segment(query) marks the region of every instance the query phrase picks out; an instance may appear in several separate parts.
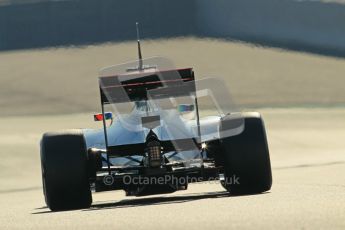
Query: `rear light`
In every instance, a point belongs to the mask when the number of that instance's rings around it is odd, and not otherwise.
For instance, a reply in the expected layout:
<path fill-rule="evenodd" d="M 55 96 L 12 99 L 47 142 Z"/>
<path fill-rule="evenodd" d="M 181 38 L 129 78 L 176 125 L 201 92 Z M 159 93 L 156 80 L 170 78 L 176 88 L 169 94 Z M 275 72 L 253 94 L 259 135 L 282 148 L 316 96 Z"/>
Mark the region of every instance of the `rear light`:
<path fill-rule="evenodd" d="M 161 164 L 161 147 L 159 142 L 157 141 L 152 141 L 147 144 L 147 149 L 149 161 L 149 165 L 152 167 L 159 167 Z"/>

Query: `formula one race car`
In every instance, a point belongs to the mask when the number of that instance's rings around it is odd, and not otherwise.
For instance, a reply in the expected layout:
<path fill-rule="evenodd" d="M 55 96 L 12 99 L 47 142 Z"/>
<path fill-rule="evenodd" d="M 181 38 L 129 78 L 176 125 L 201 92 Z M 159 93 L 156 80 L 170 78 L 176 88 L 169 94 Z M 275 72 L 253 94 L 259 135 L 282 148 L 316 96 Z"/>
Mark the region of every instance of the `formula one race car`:
<path fill-rule="evenodd" d="M 94 120 L 103 122 L 103 129 L 96 130 L 87 129 L 45 133 L 41 141 L 41 157 L 43 189 L 47 206 L 54 211 L 87 208 L 92 204 L 91 190 L 97 192 L 122 189 L 129 196 L 141 196 L 168 193 L 187 189 L 189 183 L 212 180 L 220 180 L 222 186 L 232 195 L 263 193 L 271 188 L 272 178 L 269 153 L 264 124 L 258 112 L 240 113 L 233 104 L 224 83 L 216 78 L 208 78 L 196 81 L 192 68 L 176 69 L 168 59 L 162 58 L 141 59 L 140 41 L 138 39 L 139 61 L 106 68 L 100 71 L 99 84 L 102 113 L 94 115 Z"/>

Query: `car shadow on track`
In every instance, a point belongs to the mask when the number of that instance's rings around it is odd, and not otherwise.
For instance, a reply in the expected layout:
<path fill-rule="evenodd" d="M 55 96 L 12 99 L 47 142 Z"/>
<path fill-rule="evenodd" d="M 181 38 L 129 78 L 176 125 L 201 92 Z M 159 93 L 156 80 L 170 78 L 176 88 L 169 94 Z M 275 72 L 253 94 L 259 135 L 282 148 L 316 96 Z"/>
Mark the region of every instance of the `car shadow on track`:
<path fill-rule="evenodd" d="M 111 202 L 113 201 L 107 202 L 98 203 L 93 204 L 91 208 L 82 211 L 91 211 L 107 209 L 126 208 L 136 207 L 141 206 L 162 205 L 167 204 L 171 204 L 182 203 L 199 200 L 206 199 L 211 199 L 229 197 L 229 194 L 226 192 L 210 192 L 206 193 L 192 193 L 185 195 L 170 196 L 156 197 L 150 197 L 130 199 L 126 199 L 116 202 Z"/>
<path fill-rule="evenodd" d="M 258 194 L 253 194 L 243 195 L 231 196 L 229 193 L 221 191 L 223 192 L 218 192 L 196 193 L 192 193 L 184 195 L 171 196 L 155 197 L 148 197 L 142 198 L 126 199 L 118 201 L 108 201 L 96 202 L 88 209 L 84 209 L 80 211 L 93 211 L 111 209 L 125 208 L 129 208 L 143 206 L 161 205 L 172 204 L 182 203 L 200 200 L 207 199 L 213 199 L 230 197 L 234 198 L 238 197 L 247 196 L 263 195 L 269 193 L 269 192 Z M 55 213 L 48 210 L 46 211 L 35 212 L 31 214 L 40 214 Z"/>

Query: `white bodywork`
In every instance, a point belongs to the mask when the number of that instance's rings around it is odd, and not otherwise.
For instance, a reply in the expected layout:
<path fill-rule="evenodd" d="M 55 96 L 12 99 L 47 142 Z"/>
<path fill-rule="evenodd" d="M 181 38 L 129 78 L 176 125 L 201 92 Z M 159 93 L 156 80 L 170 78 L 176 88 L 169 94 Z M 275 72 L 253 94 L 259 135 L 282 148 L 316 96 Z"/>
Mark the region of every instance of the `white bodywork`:
<path fill-rule="evenodd" d="M 142 60 L 144 64 L 143 69 L 137 69 L 138 61 L 131 62 L 105 68 L 100 71 L 100 86 L 105 96 L 113 107 L 112 108 L 116 115 L 113 124 L 106 128 L 108 139 L 108 146 L 128 145 L 132 144 L 145 143 L 147 135 L 151 130 L 142 126 L 142 117 L 155 116 L 160 116 L 160 125 L 156 126 L 152 130 L 160 141 L 198 138 L 199 134 L 197 122 L 197 111 L 195 110 L 197 105 L 195 97 L 204 96 L 210 96 L 218 111 L 225 107 L 232 108 L 231 101 L 223 82 L 214 79 L 208 79 L 203 81 L 199 81 L 199 88 L 195 88 L 194 74 L 190 73 L 189 80 L 193 79 L 193 96 L 189 90 L 183 91 L 182 85 L 188 85 L 170 60 L 162 57 L 154 57 Z M 163 92 L 154 88 L 147 91 L 147 98 L 144 102 L 144 109 L 137 101 L 132 111 L 128 113 L 123 113 L 121 106 L 129 105 L 134 101 L 128 97 L 128 93 L 133 91 L 125 91 L 124 87 L 120 84 L 125 81 L 127 85 L 136 84 L 140 79 L 153 75 L 159 79 L 147 81 L 151 83 L 159 82 L 164 85 L 163 89 L 173 89 L 173 92 L 184 92 L 182 95 L 190 100 L 186 103 L 193 103 L 195 107 L 189 114 L 179 112 L 177 109 L 178 104 L 175 93 L 171 93 L 170 97 L 163 93 L 168 102 L 168 106 L 164 107 L 156 96 Z M 223 112 L 218 116 L 211 116 L 200 119 L 200 136 L 201 142 L 206 142 L 212 140 L 220 139 L 219 126 L 221 117 L 225 115 Z M 84 132 L 88 148 L 106 149 L 104 130 L 86 130 Z M 196 146 L 194 151 L 184 151 L 174 155 L 173 160 L 181 160 L 201 158 L 200 149 Z M 239 124 L 226 131 L 226 134 L 222 133 L 223 136 L 237 135 L 243 131 L 245 125 Z M 129 164 L 129 160 L 125 157 L 112 159 L 112 164 Z M 235 114 L 233 119 L 238 121 L 239 116 Z M 180 87 L 174 87 L 172 82 Z M 143 158 L 140 156 L 133 156 L 137 158 Z M 133 82 L 129 82 L 134 79 L 138 80 Z M 187 71 L 193 71 L 189 67 Z"/>
<path fill-rule="evenodd" d="M 109 146 L 124 145 L 131 144 L 144 143 L 147 135 L 151 131 L 147 128 L 141 126 L 141 118 L 144 114 L 137 110 L 135 110 L 130 114 L 124 117 L 124 116 L 115 120 L 113 124 L 107 128 L 108 142 Z M 160 140 L 167 140 L 184 139 L 198 137 L 198 132 L 196 122 L 195 120 L 185 120 L 176 110 L 158 110 L 160 111 L 150 113 L 150 115 L 160 115 L 161 119 L 161 125 L 152 130 Z M 200 120 L 202 142 L 203 142 L 215 139 L 219 139 L 219 132 L 218 132 L 220 116 L 210 116 Z M 88 149 L 94 147 L 94 148 L 105 149 L 105 145 L 104 130 L 102 129 L 95 130 L 89 129 L 85 129 L 84 132 Z M 196 146 L 195 151 L 187 151 L 181 152 L 170 159 L 172 160 L 183 160 L 200 158 L 201 156 Z M 111 159 L 111 163 L 116 165 L 127 164 L 139 164 L 135 162 L 123 157 Z M 136 158 L 141 160 L 141 156 L 134 156 Z"/>

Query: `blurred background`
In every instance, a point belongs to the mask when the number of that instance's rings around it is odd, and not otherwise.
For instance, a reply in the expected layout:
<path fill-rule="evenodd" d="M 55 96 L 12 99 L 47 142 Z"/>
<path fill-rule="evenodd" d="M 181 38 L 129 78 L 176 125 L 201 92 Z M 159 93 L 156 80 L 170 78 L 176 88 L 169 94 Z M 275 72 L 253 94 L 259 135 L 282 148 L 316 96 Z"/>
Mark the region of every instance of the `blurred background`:
<path fill-rule="evenodd" d="M 49 114 L 93 111 L 99 109 L 98 102 L 97 73 L 100 68 L 136 59 L 137 54 L 135 42 L 136 35 L 135 22 L 140 22 L 144 57 L 157 56 L 169 57 L 175 62 L 177 67 L 194 67 L 198 77 L 212 76 L 221 77 L 227 82 L 236 102 L 244 107 L 326 106 L 343 105 L 345 101 L 343 86 L 345 47 L 345 1 L 317 1 L 269 0 L 256 1 L 244 0 L 218 0 L 214 2 L 205 0 L 174 1 L 132 0 L 30 0 L 0 0 L 0 82 L 2 86 L 0 93 L 0 115 L 27 114 Z"/>
<path fill-rule="evenodd" d="M 193 67 L 197 78 L 218 77 L 225 81 L 235 102 L 244 110 L 256 110 L 262 113 L 265 120 L 270 148 L 274 179 L 272 194 L 264 196 L 263 201 L 257 197 L 247 197 L 248 202 L 226 201 L 242 213 L 239 217 L 235 214 L 234 226 L 249 226 L 267 227 L 265 223 L 280 228 L 279 220 L 283 220 L 286 228 L 306 227 L 329 228 L 345 228 L 343 218 L 344 188 L 345 133 L 345 0 L 167 0 L 0 0 L 0 200 L 6 212 L 0 212 L 0 225 L 10 228 L 19 228 L 27 226 L 34 228 L 52 227 L 52 221 L 57 229 L 67 224 L 76 228 L 85 221 L 85 213 L 76 215 L 60 214 L 47 219 L 31 216 L 45 208 L 41 190 L 39 142 L 43 132 L 69 128 L 96 128 L 101 126 L 93 122 L 92 114 L 100 111 L 98 81 L 98 70 L 104 67 L 137 59 L 135 21 L 140 23 L 143 57 L 162 56 L 170 58 L 177 67 Z M 200 223 L 193 213 L 181 211 L 173 214 L 191 216 L 173 224 L 197 229 Z M 218 212 L 229 209 L 221 198 L 217 207 L 213 207 L 211 202 L 204 201 L 206 205 L 198 205 L 198 213 L 211 213 L 202 207 L 215 208 L 214 214 L 223 217 Z M 109 199 L 117 205 L 112 196 L 95 195 L 95 203 Z M 211 189 L 207 187 L 191 187 L 191 192 L 197 194 Z M 163 205 L 155 208 L 159 213 L 169 215 L 169 210 Z M 124 223 L 133 228 L 137 226 L 124 217 L 118 224 Z M 123 214 L 133 215 L 133 209 L 121 209 Z M 141 227 L 149 226 L 153 222 L 146 222 L 142 217 Z M 215 227 L 214 222 L 202 223 L 206 226 Z M 111 224 L 110 220 L 101 219 L 104 225 Z M 255 215 L 250 210 L 263 210 Z M 226 221 L 218 221 L 218 225 L 222 227 Z M 175 204 L 182 208 L 188 208 L 183 204 Z M 115 208 L 113 215 L 121 215 Z M 148 214 L 152 210 L 144 207 Z"/>

